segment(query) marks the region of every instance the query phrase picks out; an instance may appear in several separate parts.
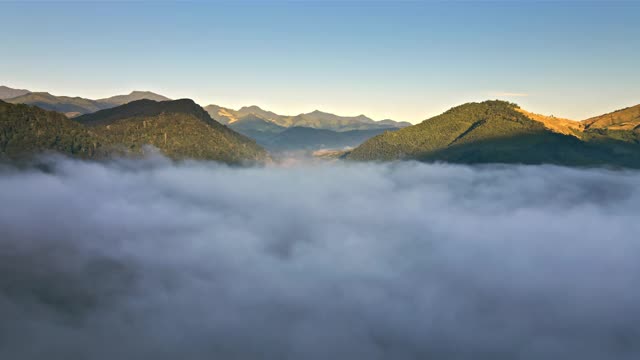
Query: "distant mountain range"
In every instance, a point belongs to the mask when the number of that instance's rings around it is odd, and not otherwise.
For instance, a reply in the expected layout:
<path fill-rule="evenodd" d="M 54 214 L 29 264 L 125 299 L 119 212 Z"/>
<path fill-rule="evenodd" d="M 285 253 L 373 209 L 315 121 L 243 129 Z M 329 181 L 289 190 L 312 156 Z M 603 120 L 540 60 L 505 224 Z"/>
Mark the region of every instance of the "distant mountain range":
<path fill-rule="evenodd" d="M 387 131 L 393 131 L 399 128 L 378 128 L 363 130 L 338 131 L 299 126 L 287 127 L 281 126 L 269 121 L 254 114 L 249 114 L 239 118 L 235 121 L 228 124 L 229 127 L 238 132 L 255 140 L 257 143 L 271 151 L 291 151 L 306 150 L 310 151 L 324 149 L 341 149 L 355 147 L 371 137 Z"/>
<path fill-rule="evenodd" d="M 345 117 L 316 110 L 310 113 L 293 116 L 279 115 L 270 111 L 264 110 L 257 106 L 250 106 L 235 110 L 215 105 L 210 105 L 205 108 L 214 119 L 245 135 L 254 139 L 261 145 L 273 151 L 316 150 L 329 148 L 338 149 L 357 146 L 370 137 L 386 131 L 392 131 L 412 124 L 390 120 L 375 121 L 363 115 L 352 117 Z"/>
<path fill-rule="evenodd" d="M 579 122 L 534 114 L 521 109 L 517 105 L 501 101 L 488 101 L 481 103 L 469 103 L 454 108 L 440 115 L 404 129 L 375 136 L 356 148 L 344 154 L 344 158 L 355 160 L 388 160 L 411 159 L 425 161 L 442 161 L 464 163 L 497 163 L 550 164 L 584 166 L 604 165 L 630 167 L 640 167 L 640 105 L 621 110 Z"/>
<path fill-rule="evenodd" d="M 295 115 L 296 116 L 283 115 L 279 115 L 270 111 L 264 110 L 257 106 L 250 106 L 235 110 L 215 105 L 209 105 L 204 108 L 210 113 L 212 118 L 222 123 L 231 125 L 246 116 L 251 115 L 284 128 L 295 127 L 303 127 L 336 131 L 364 130 L 398 128 L 406 127 L 412 124 L 408 122 L 400 122 L 388 119 L 380 121 L 375 121 L 364 115 L 352 117 L 341 116 L 316 110 L 310 113 Z"/>
<path fill-rule="evenodd" d="M 134 91 L 127 95 L 119 95 L 108 98 L 95 100 L 78 97 L 58 96 L 53 95 L 47 92 L 32 92 L 25 90 L 12 89 L 5 86 L 1 86 L 0 91 L 1 99 L 8 103 L 34 105 L 46 110 L 50 110 L 63 113 L 68 117 L 73 117 L 106 109 L 125 104 L 132 101 L 144 99 L 159 101 L 165 101 L 170 99 L 161 95 L 145 91 Z"/>
<path fill-rule="evenodd" d="M 123 105 L 70 119 L 63 114 L 24 104 L 11 104 L 0 100 L 0 155 L 12 159 L 20 159 L 44 151 L 53 151 L 83 158 L 103 158 L 113 156 L 139 156 L 148 151 L 146 145 L 152 145 L 169 158 L 178 159 L 188 158 L 214 160 L 234 164 L 249 162 L 260 162 L 268 159 L 268 153 L 252 140 L 211 119 L 207 112 L 191 100 L 183 99 L 174 101 L 137 100 Z"/>

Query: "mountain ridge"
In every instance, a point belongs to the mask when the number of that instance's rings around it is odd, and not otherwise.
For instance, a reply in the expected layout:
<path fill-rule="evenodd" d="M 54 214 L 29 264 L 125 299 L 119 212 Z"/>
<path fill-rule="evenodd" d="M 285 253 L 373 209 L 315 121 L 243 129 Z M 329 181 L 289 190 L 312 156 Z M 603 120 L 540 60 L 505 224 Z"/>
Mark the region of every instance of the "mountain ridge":
<path fill-rule="evenodd" d="M 373 137 L 343 156 L 353 160 L 377 160 L 386 161 L 408 159 L 424 161 L 441 161 L 465 163 L 513 163 L 536 164 L 548 163 L 562 165 L 592 166 L 607 165 L 631 167 L 640 167 L 640 146 L 638 146 L 638 132 L 625 131 L 621 132 L 591 131 L 585 128 L 582 122 L 568 123 L 566 119 L 557 119 L 534 114 L 519 108 L 516 104 L 496 100 L 479 103 L 468 103 L 453 108 L 439 115 L 412 126 Z"/>
<path fill-rule="evenodd" d="M 2 85 L 0 85 L 0 100 L 8 99 L 24 95 L 29 93 L 31 91 L 24 89 L 16 89 L 12 88 Z"/>
<path fill-rule="evenodd" d="M 385 119 L 380 121 L 376 121 L 364 115 L 352 116 L 341 116 L 319 110 L 315 110 L 311 112 L 294 115 L 280 115 L 270 111 L 261 108 L 255 105 L 245 106 L 237 110 L 226 108 L 216 105 L 208 105 L 203 108 L 210 113 L 211 117 L 224 124 L 232 124 L 240 118 L 247 115 L 252 114 L 285 128 L 292 127 L 306 127 L 339 131 L 360 130 L 390 128 L 399 128 L 412 125 L 407 122 L 400 122 L 389 119 Z"/>
<path fill-rule="evenodd" d="M 118 95 L 107 98 L 94 100 L 77 96 L 60 96 L 54 95 L 48 92 L 35 92 L 23 90 L 27 92 L 14 97 L 4 99 L 4 101 L 15 104 L 22 103 L 20 104 L 34 105 L 46 110 L 56 111 L 63 113 L 69 117 L 73 117 L 106 109 L 125 104 L 134 100 L 147 99 L 159 101 L 163 101 L 170 100 L 166 97 L 149 91 L 133 91 L 126 95 Z M 15 94 L 16 89 L 3 87 L 12 90 Z"/>

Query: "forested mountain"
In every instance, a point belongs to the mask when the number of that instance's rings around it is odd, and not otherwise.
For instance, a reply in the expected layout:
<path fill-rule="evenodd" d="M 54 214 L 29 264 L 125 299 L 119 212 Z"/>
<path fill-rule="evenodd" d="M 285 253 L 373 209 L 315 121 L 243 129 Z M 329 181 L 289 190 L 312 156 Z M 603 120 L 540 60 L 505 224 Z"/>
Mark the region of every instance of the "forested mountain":
<path fill-rule="evenodd" d="M 151 145 L 170 158 L 177 159 L 189 158 L 213 160 L 236 164 L 268 160 L 267 152 L 251 140 L 212 120 L 205 110 L 190 100 L 184 99 L 175 101 L 156 102 L 151 100 L 139 100 L 117 107 L 78 117 L 72 120 L 59 113 L 21 104 L 0 103 L 0 151 L 4 157 L 18 158 L 49 150 L 75 156 L 90 158 L 101 158 L 114 155 L 137 156 L 145 153 L 147 145 Z"/>
<path fill-rule="evenodd" d="M 150 100 L 137 100 L 124 105 L 75 118 L 76 121 L 89 127 L 112 144 L 125 144 L 130 152 L 144 152 L 144 145 L 154 145 L 166 155 L 173 158 L 187 158 L 217 160 L 232 163 L 240 163 L 246 161 L 262 161 L 268 157 L 267 153 L 252 140 L 213 120 L 206 111 L 190 99 L 157 102 Z"/>
<path fill-rule="evenodd" d="M 21 104 L 11 104 L 0 100 L 0 157 L 15 158 L 28 157 L 33 154 L 48 151 L 53 151 L 86 158 L 95 157 L 99 154 L 104 144 L 102 138 L 89 129 L 69 119 L 62 114 L 56 112 L 44 110 L 38 107 Z"/>
<path fill-rule="evenodd" d="M 633 137 L 637 129 L 625 130 L 612 136 L 606 133 L 594 132 L 581 123 L 567 124 L 564 120 L 540 119 L 521 109 L 515 104 L 499 101 L 487 101 L 482 103 L 469 103 L 451 109 L 445 113 L 412 126 L 393 132 L 385 133 L 372 138 L 345 155 L 346 158 L 356 160 L 383 160 L 412 159 L 424 161 L 445 161 L 465 163 L 514 163 L 537 164 L 545 163 L 567 165 L 604 165 L 640 167 L 640 147 L 628 138 Z"/>

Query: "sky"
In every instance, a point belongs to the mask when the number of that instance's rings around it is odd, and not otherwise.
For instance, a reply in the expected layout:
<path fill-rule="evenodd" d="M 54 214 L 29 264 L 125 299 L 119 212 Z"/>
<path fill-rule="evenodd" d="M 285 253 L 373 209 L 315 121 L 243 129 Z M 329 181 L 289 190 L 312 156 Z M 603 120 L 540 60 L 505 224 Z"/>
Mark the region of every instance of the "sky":
<path fill-rule="evenodd" d="M 640 2 L 552 1 L 461 2 L 403 1 L 333 1 L 137 2 L 0 2 L 0 43 L 0 85 L 64 95 L 97 98 L 147 89 L 174 98 L 192 98 L 201 105 L 215 104 L 233 108 L 254 104 L 281 114 L 293 115 L 318 109 L 343 115 L 365 114 L 373 118 L 418 122 L 465 102 L 500 98 L 517 103 L 529 111 L 579 120 L 640 103 Z"/>

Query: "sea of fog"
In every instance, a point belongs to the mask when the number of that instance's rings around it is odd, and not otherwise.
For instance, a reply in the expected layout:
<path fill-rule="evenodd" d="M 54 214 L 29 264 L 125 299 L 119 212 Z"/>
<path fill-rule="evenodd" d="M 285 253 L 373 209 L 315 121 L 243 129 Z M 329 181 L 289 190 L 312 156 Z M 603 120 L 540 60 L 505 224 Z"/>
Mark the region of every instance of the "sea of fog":
<path fill-rule="evenodd" d="M 548 166 L 470 166 L 413 163 L 375 164 L 295 162 L 258 168 L 234 168 L 208 162 L 172 163 L 162 158 L 95 163 L 51 157 L 32 167 L 0 167 L 0 359 L 9 359 L 419 359 L 640 359 L 640 172 L 595 169 L 587 170 Z"/>

